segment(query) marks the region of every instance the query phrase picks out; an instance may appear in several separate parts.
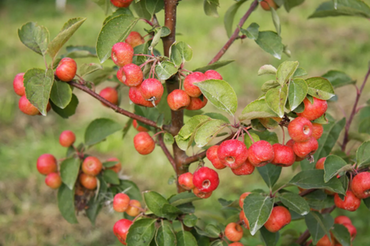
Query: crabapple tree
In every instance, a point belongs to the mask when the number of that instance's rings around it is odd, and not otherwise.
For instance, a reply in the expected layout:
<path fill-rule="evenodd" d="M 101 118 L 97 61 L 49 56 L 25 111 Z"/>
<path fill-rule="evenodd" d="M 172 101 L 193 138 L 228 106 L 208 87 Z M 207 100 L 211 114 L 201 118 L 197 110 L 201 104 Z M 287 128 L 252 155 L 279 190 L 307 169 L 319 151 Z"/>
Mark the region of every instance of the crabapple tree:
<path fill-rule="evenodd" d="M 84 18 L 72 18 L 67 21 L 58 35 L 51 39 L 47 27 L 29 21 L 18 29 L 21 42 L 44 59 L 46 68 L 31 68 L 16 75 L 13 83 L 15 94 L 19 96 L 19 110 L 28 115 L 47 115 L 51 109 L 62 118 L 67 118 L 74 114 L 79 101 L 72 90 L 79 90 L 100 101 L 105 108 L 113 110 L 123 118 L 119 122 L 106 118 L 95 119 L 87 127 L 84 140 L 80 143 L 71 130 L 60 133 L 59 143 L 68 150 L 66 156 L 57 158 L 51 153 L 45 153 L 35 160 L 35 167 L 45 178 L 46 185 L 57 190 L 58 206 L 63 217 L 70 223 L 78 223 L 77 214 L 83 211 L 93 224 L 102 207 L 109 202 L 115 211 L 122 214 L 123 218 L 112 222 L 113 233 L 122 244 L 131 246 L 154 245 L 162 246 L 185 245 L 247 245 L 249 236 L 260 235 L 262 245 L 350 245 L 357 232 L 349 217 L 341 216 L 334 219 L 330 214 L 334 209 L 356 211 L 362 202 L 370 208 L 370 142 L 358 139 L 357 151 L 348 148 L 350 126 L 359 111 L 369 110 L 370 106 L 359 107 L 358 103 L 369 75 L 369 70 L 360 86 L 344 72 L 332 70 L 320 76 L 312 76 L 296 61 L 288 59 L 277 67 L 261 64 L 258 75 L 267 77 L 259 96 L 246 105 L 238 105 L 237 93 L 216 69 L 227 65 L 234 66 L 230 61 L 221 59 L 233 42 L 240 39 L 256 43 L 260 48 L 278 59 L 289 52 L 283 43 L 279 15 L 289 15 L 290 10 L 302 4 L 304 0 L 238 0 L 226 12 L 224 21 L 228 40 L 209 63 L 192 71 L 186 69 L 186 63 L 196 56 L 188 44 L 176 40 L 176 23 L 183 20 L 176 13 L 182 2 L 175 0 L 92 0 L 105 10 L 106 17 L 96 42 L 96 47 L 72 46 L 61 49 L 84 22 Z M 118 175 L 125 164 L 113 157 L 103 161 L 90 154 L 88 149 L 119 130 L 127 130 L 139 131 L 134 138 L 125 140 L 133 143 L 138 155 L 150 155 L 155 148 L 160 148 L 168 160 L 168 167 L 174 170 L 177 183 L 177 193 L 167 198 L 153 190 L 140 192 L 135 183 Z M 228 169 L 238 176 L 247 176 L 257 171 L 267 186 L 256 190 L 245 190 L 236 201 L 219 200 L 222 206 L 230 211 L 218 224 L 208 223 L 195 215 L 194 200 L 208 199 L 221 184 L 218 173 Z M 359 0 L 334 0 L 320 3 L 309 18 L 346 15 L 370 18 L 370 6 Z M 334 104 L 335 88 L 351 85 L 357 88 L 352 110 L 347 118 L 338 118 L 325 112 Z M 270 11 L 275 30 L 264 31 L 252 18 L 260 11 Z M 291 223 L 302 223 L 307 229 L 304 233 L 293 235 L 282 243 L 280 237 L 285 226 Z M 204 15 L 216 16 L 224 1 L 204 0 Z M 290 179 L 277 183 L 283 168 L 294 168 L 296 174 Z M 248 4 L 247 10 L 237 24 L 233 23 L 237 9 Z M 128 97 L 135 106 L 135 112 L 127 110 L 128 106 L 120 102 L 120 97 Z M 359 132 L 369 134 L 369 116 L 361 122 Z M 131 31 L 140 20 L 148 26 L 141 32 Z M 94 86 L 104 81 L 112 84 L 98 92 Z M 214 112 L 205 112 L 201 110 L 207 103 L 213 105 Z M 92 62 L 76 67 L 80 58 L 91 59 Z M 184 113 L 194 111 L 191 118 L 184 122 Z M 115 65 L 102 67 L 109 58 Z M 189 165 L 197 165 L 195 172 L 189 172 Z M 163 45 L 163 55 L 155 48 Z M 164 14 L 163 24 L 156 18 Z M 333 153 L 333 147 L 341 149 Z"/>

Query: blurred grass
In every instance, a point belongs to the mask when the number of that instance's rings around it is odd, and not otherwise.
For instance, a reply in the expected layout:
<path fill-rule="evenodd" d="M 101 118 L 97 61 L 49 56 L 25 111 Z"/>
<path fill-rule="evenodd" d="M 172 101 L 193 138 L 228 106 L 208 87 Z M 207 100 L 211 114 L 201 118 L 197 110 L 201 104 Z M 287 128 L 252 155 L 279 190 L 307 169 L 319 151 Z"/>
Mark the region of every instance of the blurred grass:
<path fill-rule="evenodd" d="M 56 203 L 56 193 L 44 185 L 43 177 L 37 173 L 35 166 L 37 157 L 43 153 L 51 153 L 61 159 L 66 150 L 58 145 L 58 135 L 65 129 L 73 130 L 77 136 L 77 141 L 82 142 L 84 131 L 91 120 L 100 117 L 111 117 L 124 124 L 128 119 L 117 115 L 103 107 L 89 96 L 77 92 L 80 103 L 76 114 L 66 121 L 53 113 L 46 117 L 26 117 L 17 108 L 18 97 L 12 92 L 12 81 L 15 75 L 30 68 L 44 66 L 41 57 L 28 49 L 18 40 L 17 29 L 30 20 L 49 28 L 51 38 L 57 34 L 67 19 L 80 16 L 88 18 L 67 44 L 94 45 L 104 17 L 103 11 L 91 1 L 79 0 L 69 1 L 65 13 L 60 13 L 55 10 L 54 1 L 33 1 L 19 0 L 16 5 L 12 0 L 3 0 L 0 4 L 0 107 L 0 245 L 109 245 L 117 242 L 111 231 L 112 226 L 119 216 L 104 209 L 99 216 L 95 227 L 90 225 L 85 216 L 79 216 L 80 225 L 69 225 L 59 214 Z M 355 79 L 362 81 L 367 68 L 368 56 L 370 50 L 369 33 L 369 24 L 362 18 L 343 18 L 307 19 L 319 2 L 307 1 L 304 5 L 294 9 L 288 15 L 282 8 L 278 12 L 281 19 L 283 41 L 292 53 L 291 59 L 283 55 L 283 60 L 298 60 L 301 66 L 307 70 L 309 76 L 319 76 L 331 69 L 343 70 Z M 116 156 L 122 161 L 124 174 L 130 176 L 142 190 L 148 189 L 157 190 L 168 197 L 176 191 L 175 185 L 168 185 L 167 181 L 174 173 L 158 147 L 150 156 L 137 156 L 130 142 L 135 133 L 132 128 L 123 143 L 120 133 L 116 133 L 89 151 L 104 160 L 109 157 Z M 177 30 L 179 34 L 178 39 L 187 42 L 193 49 L 193 60 L 185 66 L 189 70 L 206 65 L 227 40 L 223 24 L 223 16 L 227 8 L 234 1 L 221 1 L 220 18 L 206 17 L 203 12 L 202 1 L 188 0 L 179 3 Z M 232 84 L 239 97 L 239 112 L 249 102 L 255 99 L 260 93 L 260 85 L 270 78 L 257 76 L 258 68 L 265 63 L 278 66 L 281 62 L 263 51 L 251 40 L 237 40 L 222 59 L 235 59 L 234 63 L 219 70 L 225 80 Z M 199 210 L 198 214 L 216 220 L 210 211 L 222 209 L 216 198 L 237 199 L 240 193 L 258 188 L 266 188 L 257 172 L 247 177 L 235 177 L 229 170 L 219 171 L 221 181 L 220 186 L 212 197 L 202 202 L 196 202 L 197 207 L 204 208 L 208 211 Z M 366 245 L 367 240 L 365 235 L 370 231 L 366 216 L 367 210 L 363 204 L 359 211 L 354 213 L 335 211 L 334 215 L 340 213 L 351 217 L 358 230 L 358 235 L 353 245 Z M 329 106 L 329 111 L 334 115 L 341 115 L 342 110 L 349 112 L 356 91 L 348 86 L 337 90 L 339 99 L 337 104 Z M 258 9 L 244 26 L 256 21 L 260 26 L 260 30 L 273 30 L 270 13 Z M 302 222 L 294 222 L 288 227 L 303 232 L 304 227 Z M 281 180 L 289 180 L 293 173 L 291 169 L 285 169 Z M 260 244 L 259 238 L 248 237 L 248 245 Z M 238 12 L 237 18 L 249 7 L 249 3 L 245 3 Z M 135 29 L 143 33 L 143 28 L 148 28 L 142 21 Z M 127 105 L 127 94 L 122 94 L 125 105 Z M 367 92 L 362 98 L 363 102 L 369 97 Z M 82 59 L 78 62 L 99 62 Z M 162 12 L 157 16 L 162 24 Z M 213 106 L 207 106 L 207 110 L 214 110 Z M 108 84 L 98 85 L 98 89 Z M 192 172 L 197 167 L 191 166 Z"/>

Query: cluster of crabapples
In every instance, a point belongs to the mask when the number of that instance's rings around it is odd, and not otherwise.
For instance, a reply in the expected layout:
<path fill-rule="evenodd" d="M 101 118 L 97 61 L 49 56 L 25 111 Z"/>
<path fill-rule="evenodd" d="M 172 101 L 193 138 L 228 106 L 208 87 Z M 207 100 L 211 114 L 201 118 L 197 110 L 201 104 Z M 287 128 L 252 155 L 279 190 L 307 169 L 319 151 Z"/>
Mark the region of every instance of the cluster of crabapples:
<path fill-rule="evenodd" d="M 40 174 L 46 175 L 45 181 L 46 185 L 53 189 L 58 189 L 62 184 L 62 179 L 58 170 L 60 170 L 57 159 L 51 154 L 42 154 L 37 160 L 37 169 Z M 101 161 L 96 157 L 92 156 L 84 157 L 79 174 L 78 179 L 81 186 L 89 190 L 93 190 L 97 187 L 98 181 L 97 176 L 103 169 L 103 165 Z M 75 135 L 72 131 L 66 130 L 61 133 L 59 139 L 60 145 L 67 148 L 72 147 L 76 139 Z M 117 158 L 110 158 L 106 161 L 111 162 L 117 162 L 114 166 L 107 168 L 112 170 L 117 173 L 121 170 L 121 164 Z"/>

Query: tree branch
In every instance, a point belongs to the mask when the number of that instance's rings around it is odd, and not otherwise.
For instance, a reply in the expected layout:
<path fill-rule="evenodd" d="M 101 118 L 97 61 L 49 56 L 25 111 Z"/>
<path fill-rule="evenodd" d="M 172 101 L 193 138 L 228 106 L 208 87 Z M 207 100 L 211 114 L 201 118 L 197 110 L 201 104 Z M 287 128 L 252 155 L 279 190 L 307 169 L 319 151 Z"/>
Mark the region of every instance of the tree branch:
<path fill-rule="evenodd" d="M 175 171 L 176 171 L 176 163 L 171 153 L 170 153 L 163 140 L 163 135 L 161 134 L 159 134 L 158 137 L 159 144 L 167 158 L 171 164 Z"/>
<path fill-rule="evenodd" d="M 222 48 L 216 55 L 209 63 L 208 65 L 212 64 L 216 62 L 225 54 L 228 49 L 232 44 L 239 36 L 240 29 L 253 11 L 255 10 L 258 5 L 258 0 L 254 0 L 246 13 L 240 20 L 237 27 L 232 35 L 226 43 Z"/>
<path fill-rule="evenodd" d="M 169 130 L 170 128 L 169 126 L 165 125 L 162 126 L 162 128 L 158 126 L 156 122 L 148 119 L 142 116 L 135 114 L 123 109 L 116 105 L 111 103 L 107 100 L 86 86 L 79 83 L 77 83 L 72 81 L 67 83 L 74 87 L 75 87 L 83 91 L 102 102 L 110 108 L 121 114 L 136 120 L 160 130 Z"/>
<path fill-rule="evenodd" d="M 354 117 L 357 112 L 357 109 L 358 103 L 364 88 L 370 74 L 370 65 L 366 74 L 363 82 L 360 89 L 359 90 L 356 86 L 357 91 L 356 92 L 356 97 L 355 102 L 353 106 L 352 111 L 349 118 L 347 122 L 346 121 L 345 132 L 344 137 L 342 145 L 342 151 L 344 152 L 349 141 L 349 130 Z"/>

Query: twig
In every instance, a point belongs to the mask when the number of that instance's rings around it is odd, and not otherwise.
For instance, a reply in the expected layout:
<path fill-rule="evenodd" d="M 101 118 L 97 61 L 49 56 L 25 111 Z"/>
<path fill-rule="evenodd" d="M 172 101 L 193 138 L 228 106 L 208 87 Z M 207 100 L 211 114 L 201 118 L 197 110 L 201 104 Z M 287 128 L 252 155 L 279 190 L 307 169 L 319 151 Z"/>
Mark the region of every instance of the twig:
<path fill-rule="evenodd" d="M 241 18 L 237 27 L 232 35 L 226 43 L 222 48 L 216 55 L 209 63 L 208 65 L 212 64 L 218 61 L 226 52 L 231 45 L 239 36 L 240 29 L 253 11 L 255 10 L 258 5 L 258 0 L 254 0 L 250 7 L 244 16 Z"/>
<path fill-rule="evenodd" d="M 170 153 L 163 140 L 163 136 L 161 135 L 162 134 L 158 135 L 158 142 L 164 153 L 174 169 L 176 172 L 176 164 L 174 159 L 171 153 Z"/>

